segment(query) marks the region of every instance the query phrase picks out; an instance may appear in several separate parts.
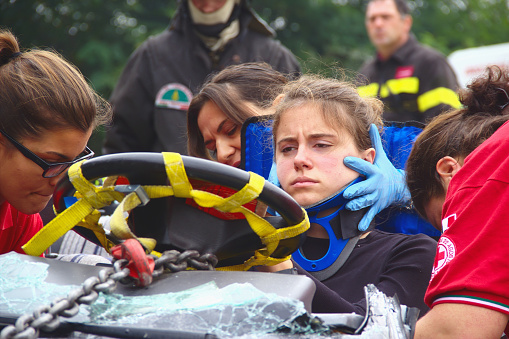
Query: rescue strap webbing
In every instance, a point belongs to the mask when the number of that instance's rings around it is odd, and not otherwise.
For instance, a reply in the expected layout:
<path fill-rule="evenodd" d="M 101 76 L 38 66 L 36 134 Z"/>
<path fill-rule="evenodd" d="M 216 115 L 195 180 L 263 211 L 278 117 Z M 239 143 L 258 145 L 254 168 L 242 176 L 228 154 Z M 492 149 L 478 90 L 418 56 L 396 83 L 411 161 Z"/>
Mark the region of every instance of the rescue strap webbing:
<path fill-rule="evenodd" d="M 81 165 L 85 160 L 75 164 L 69 168 L 68 174 L 76 189 L 77 193 L 77 197 L 82 196 L 78 201 L 58 215 L 30 239 L 22 248 L 26 254 L 34 256 L 39 256 L 52 244 L 67 232 L 80 222 L 86 223 L 85 217 L 89 215 L 98 209 L 111 204 L 114 200 L 118 200 L 123 198 L 122 194 L 114 191 L 114 187 L 97 187 L 84 178 L 81 172 Z M 99 235 L 98 240 L 105 239 L 103 235 Z M 91 229 L 96 233 L 97 227 Z M 107 250 L 107 245 L 102 244 Z"/>

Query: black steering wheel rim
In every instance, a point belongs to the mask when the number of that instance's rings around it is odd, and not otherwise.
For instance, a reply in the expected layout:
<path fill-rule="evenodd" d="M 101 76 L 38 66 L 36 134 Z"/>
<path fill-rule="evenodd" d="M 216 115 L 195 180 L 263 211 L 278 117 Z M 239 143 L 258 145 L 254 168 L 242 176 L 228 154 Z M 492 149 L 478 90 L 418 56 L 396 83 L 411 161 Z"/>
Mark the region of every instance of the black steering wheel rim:
<path fill-rule="evenodd" d="M 166 179 L 163 156 L 161 153 L 139 152 L 123 153 L 104 155 L 85 161 L 81 166 L 82 173 L 87 180 L 91 181 L 101 178 L 116 175 L 124 176 L 137 181 L 138 177 L 151 182 L 144 182 L 144 184 L 163 184 Z M 242 189 L 249 181 L 250 174 L 240 169 L 213 161 L 189 156 L 181 155 L 188 178 L 197 179 L 238 190 Z M 296 224 L 304 220 L 304 213 L 299 204 L 286 192 L 266 180 L 263 189 L 258 199 L 279 213 L 290 226 Z M 56 190 L 73 190 L 72 185 L 67 177 L 58 183 Z M 61 212 L 66 207 L 56 203 L 57 212 Z M 149 173 L 149 176 L 138 176 L 140 170 Z"/>
<path fill-rule="evenodd" d="M 81 169 L 83 176 L 90 181 L 110 176 L 123 176 L 129 178 L 130 184 L 139 185 L 165 185 L 168 181 L 162 153 L 133 153 L 107 154 L 88 160 L 82 164 Z M 249 182 L 250 174 L 243 170 L 209 160 L 187 156 L 181 156 L 187 176 L 191 179 L 196 179 L 236 190 L 240 190 Z M 295 200 L 287 193 L 266 180 L 262 191 L 257 199 L 278 212 L 286 225 L 280 224 L 277 228 L 298 224 L 304 220 L 305 212 Z M 63 196 L 70 196 L 74 193 L 74 189 L 68 177 L 64 177 L 56 186 L 54 203 L 55 209 L 59 213 L 66 208 Z M 302 242 L 303 237 L 298 240 L 290 239 L 281 240 L 279 248 L 271 255 L 276 258 L 287 256 L 290 249 L 296 250 L 297 244 Z M 84 235 L 83 233 L 75 229 L 79 234 Z"/>

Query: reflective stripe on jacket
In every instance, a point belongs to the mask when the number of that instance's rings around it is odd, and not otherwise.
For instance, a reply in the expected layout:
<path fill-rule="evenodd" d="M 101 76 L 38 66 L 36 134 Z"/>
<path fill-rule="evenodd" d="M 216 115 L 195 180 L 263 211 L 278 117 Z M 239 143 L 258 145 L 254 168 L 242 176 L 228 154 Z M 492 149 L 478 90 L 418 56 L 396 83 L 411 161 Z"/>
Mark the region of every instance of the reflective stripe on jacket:
<path fill-rule="evenodd" d="M 428 119 L 450 108 L 459 108 L 461 104 L 455 91 L 458 87 L 456 76 L 444 56 L 434 50 L 419 44 L 412 35 L 407 42 L 393 55 L 387 60 L 383 61 L 377 58 L 367 63 L 360 71 L 366 83 L 359 80 L 358 92 L 363 96 L 378 96 L 385 103 L 384 119 L 392 121 L 407 121 L 412 120 L 424 122 Z"/>

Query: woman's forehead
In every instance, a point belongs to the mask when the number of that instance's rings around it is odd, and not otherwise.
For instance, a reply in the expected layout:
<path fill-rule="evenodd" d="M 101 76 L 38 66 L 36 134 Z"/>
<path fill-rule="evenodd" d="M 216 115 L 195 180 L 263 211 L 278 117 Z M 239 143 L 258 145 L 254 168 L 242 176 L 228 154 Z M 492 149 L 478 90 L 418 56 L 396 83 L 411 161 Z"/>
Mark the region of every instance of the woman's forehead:
<path fill-rule="evenodd" d="M 334 131 L 338 135 L 350 134 L 347 129 L 347 127 L 342 124 L 343 119 L 336 117 L 337 113 L 325 109 L 320 103 L 314 102 L 304 102 L 288 108 L 280 112 L 279 120 L 289 123 L 299 118 L 310 125 L 320 126 L 328 130 Z M 339 112 L 339 114 L 343 114 L 343 112 Z"/>

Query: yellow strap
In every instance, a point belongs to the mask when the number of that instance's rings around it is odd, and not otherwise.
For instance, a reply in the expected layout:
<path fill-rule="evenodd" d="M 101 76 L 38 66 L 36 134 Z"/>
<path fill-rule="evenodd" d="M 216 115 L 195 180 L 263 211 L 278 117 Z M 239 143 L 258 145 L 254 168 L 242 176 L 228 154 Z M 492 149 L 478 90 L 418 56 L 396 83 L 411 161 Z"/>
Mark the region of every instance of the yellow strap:
<path fill-rule="evenodd" d="M 177 153 L 167 152 L 162 152 L 163 156 L 167 175 L 176 197 L 187 198 L 191 198 L 192 187 L 189 181 L 185 170 L 183 164 L 182 160 L 181 155 Z"/>
<path fill-rule="evenodd" d="M 275 232 L 266 236 L 261 239 L 264 244 L 272 243 L 277 242 L 281 240 L 291 238 L 303 233 L 309 229 L 310 225 L 308 215 L 303 208 L 303 211 L 305 218 L 298 224 L 275 230 Z"/>
<path fill-rule="evenodd" d="M 256 173 L 250 172 L 250 178 L 248 183 L 240 190 L 231 196 L 223 200 L 223 201 L 220 205 L 216 206 L 217 209 L 224 212 L 233 210 L 249 202 L 258 198 L 264 187 L 265 179 Z"/>
<path fill-rule="evenodd" d="M 247 213 L 244 214 L 254 232 L 260 237 L 262 241 L 266 246 L 265 254 L 266 253 L 268 257 L 272 254 L 279 244 L 279 239 L 276 237 L 270 237 L 277 232 L 277 229 L 269 223 L 269 222 L 258 215 L 248 210 Z M 264 239 L 271 240 L 264 243 Z"/>
<path fill-rule="evenodd" d="M 140 238 L 136 237 L 136 235 L 132 233 L 127 223 L 128 212 L 138 206 L 141 202 L 136 192 L 131 192 L 125 197 L 117 207 L 111 217 L 110 222 L 111 232 L 118 238 L 123 239 L 127 239 L 134 238 L 140 241 L 149 253 L 153 251 L 156 244 L 156 240 L 151 238 Z"/>
<path fill-rule="evenodd" d="M 120 176 L 112 176 L 104 178 L 103 182 L 103 186 L 105 187 L 109 187 L 114 186 L 119 177 Z"/>
<path fill-rule="evenodd" d="M 252 267 L 257 266 L 271 266 L 291 259 L 291 255 L 283 258 L 278 258 L 266 257 L 265 255 L 261 255 L 257 250 L 254 256 L 247 260 L 242 264 L 216 268 L 216 270 L 221 271 L 246 271 Z"/>
<path fill-rule="evenodd" d="M 200 206 L 207 207 L 225 206 L 234 207 L 226 211 L 234 213 L 238 212 L 243 213 L 253 231 L 260 237 L 266 248 L 255 252 L 255 255 L 242 264 L 238 265 L 220 268 L 222 270 L 247 270 L 253 266 L 264 265 L 271 265 L 279 263 L 289 258 L 275 258 L 271 257 L 272 254 L 279 245 L 279 240 L 290 238 L 298 235 L 306 231 L 310 226 L 307 214 L 303 209 L 304 220 L 298 224 L 280 229 L 276 229 L 265 219 L 242 206 L 237 206 L 240 204 L 225 204 L 220 202 L 233 198 L 236 194 L 240 193 L 240 198 L 248 202 L 257 198 L 263 188 L 264 178 L 254 173 L 250 172 L 250 181 L 243 189 L 230 197 L 225 199 L 208 192 L 193 190 L 192 194 L 195 200 Z M 245 197 L 249 194 L 249 198 Z"/>
<path fill-rule="evenodd" d="M 299 224 L 279 229 L 272 228 L 265 236 L 262 231 L 256 232 L 260 237 L 262 241 L 266 246 L 266 249 L 261 249 L 255 254 L 255 258 L 249 259 L 255 261 L 243 263 L 246 265 L 250 265 L 245 269 L 249 269 L 251 266 L 260 265 L 270 265 L 284 261 L 285 259 L 278 259 L 270 257 L 279 245 L 280 240 L 291 238 L 303 233 L 309 229 L 310 225 L 307 213 L 303 210 L 305 218 Z M 258 222 L 251 221 L 253 230 L 257 227 L 262 227 L 264 226 L 257 223 Z M 255 214 L 255 216 L 264 221 L 264 219 Z M 265 227 L 264 231 L 269 231 L 269 229 Z"/>
<path fill-rule="evenodd" d="M 104 228 L 99 222 L 100 216 L 101 218 L 101 214 L 98 210 L 92 211 L 92 213 L 85 217 L 86 218 L 75 226 L 80 226 L 88 229 L 94 232 L 95 235 L 101 244 L 103 248 L 110 252 L 110 250 L 115 244 L 110 241 L 106 236 Z"/>
<path fill-rule="evenodd" d="M 223 270 L 246 270 L 253 266 L 279 263 L 287 259 L 278 259 L 270 257 L 279 244 L 280 240 L 290 236 L 298 235 L 309 228 L 309 221 L 306 219 L 298 225 L 286 229 L 275 229 L 269 222 L 250 210 L 241 206 L 257 198 L 263 189 L 264 183 L 264 178 L 255 173 L 250 172 L 250 180 L 243 188 L 228 198 L 221 197 L 209 192 L 190 189 L 190 195 L 199 206 L 210 208 L 215 208 L 223 212 L 242 213 L 245 217 L 253 231 L 258 235 L 266 246 L 264 250 L 255 252 L 255 255 L 245 262 L 244 264 L 220 268 Z M 171 173 L 178 173 L 178 171 L 174 168 Z M 174 177 L 172 185 L 176 179 Z"/>
<path fill-rule="evenodd" d="M 253 200 L 257 199 L 263 188 L 265 179 L 256 173 L 250 172 L 250 177 L 249 182 L 239 191 L 227 198 L 220 197 L 209 192 L 194 190 L 191 191 L 191 196 L 201 207 L 212 207 L 224 212 L 233 212 L 243 205 Z"/>
<path fill-rule="evenodd" d="M 96 186 L 84 177 L 81 170 L 82 161 L 73 165 L 69 168 L 68 175 L 71 182 L 77 191 L 82 195 L 84 199 L 88 201 L 94 208 L 99 209 L 105 206 L 109 206 L 114 200 L 121 201 L 123 197 L 122 193 L 115 191 L 114 186 Z"/>
<path fill-rule="evenodd" d="M 139 238 L 134 235 L 127 224 L 127 218 L 126 213 L 139 206 L 141 202 L 136 192 L 131 192 L 124 198 L 111 216 L 110 223 L 111 232 L 118 238 L 123 239 L 136 238 L 148 249 L 152 251 L 155 246 L 156 242 L 154 239 L 146 238 Z M 161 186 L 150 185 L 141 187 L 150 199 L 166 197 L 173 195 L 173 188 L 166 186 Z"/>
<path fill-rule="evenodd" d="M 106 187 L 105 189 L 99 190 L 82 175 L 81 169 L 82 161 L 71 166 L 68 171 L 69 178 L 76 190 L 84 198 L 78 201 L 58 215 L 29 240 L 22 248 L 27 254 L 37 256 L 41 255 L 47 248 L 91 213 L 95 210 L 111 204 L 115 199 L 122 199 L 123 195 L 121 193 L 115 192 L 113 187 Z"/>
<path fill-rule="evenodd" d="M 445 104 L 457 109 L 459 109 L 461 106 L 458 96 L 456 92 L 448 88 L 443 87 L 439 87 L 424 93 L 418 97 L 417 101 L 418 103 L 418 107 L 420 112 L 424 112 L 429 109 L 441 104 Z"/>
<path fill-rule="evenodd" d="M 73 208 L 68 208 L 52 220 L 36 234 L 24 245 L 22 247 L 26 254 L 34 256 L 39 256 L 52 244 L 71 229 L 87 215 L 95 210 L 87 200 L 81 199 L 72 205 Z"/>

